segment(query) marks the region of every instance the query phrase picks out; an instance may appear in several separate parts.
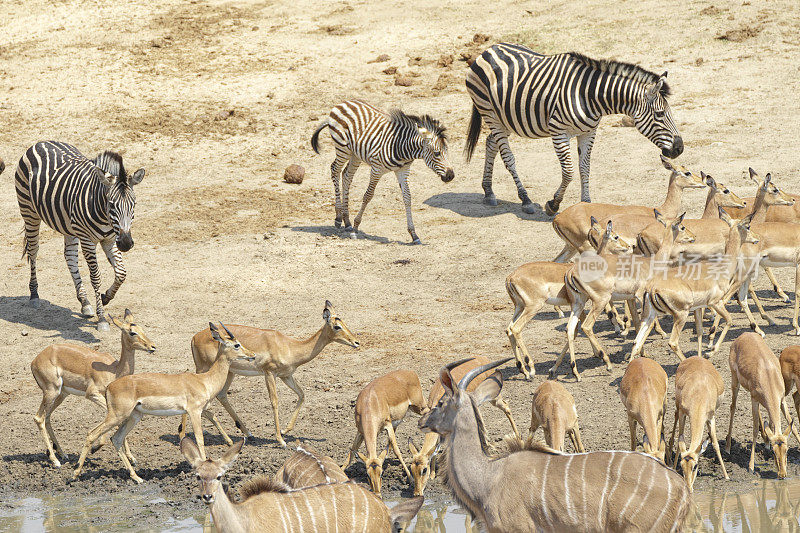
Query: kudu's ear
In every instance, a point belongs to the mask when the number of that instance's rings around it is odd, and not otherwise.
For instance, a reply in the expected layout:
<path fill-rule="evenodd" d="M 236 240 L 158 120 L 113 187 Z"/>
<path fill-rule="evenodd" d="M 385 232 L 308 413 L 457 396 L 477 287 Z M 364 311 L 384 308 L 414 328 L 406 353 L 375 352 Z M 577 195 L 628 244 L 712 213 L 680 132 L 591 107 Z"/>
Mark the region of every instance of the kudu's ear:
<path fill-rule="evenodd" d="M 442 368 L 440 371 L 439 379 L 446 391 L 452 395 L 455 390 L 457 385 L 450 372 L 448 368 Z"/>
<path fill-rule="evenodd" d="M 189 463 L 195 468 L 199 465 L 202 461 L 199 449 L 193 440 L 189 437 L 184 437 L 180 443 L 180 450 Z"/>
<path fill-rule="evenodd" d="M 417 514 L 422 505 L 424 500 L 424 496 L 417 496 L 412 498 L 405 500 L 398 504 L 390 510 L 390 520 L 392 523 L 392 531 L 404 531 L 411 521 Z"/>
<path fill-rule="evenodd" d="M 134 173 L 132 177 L 129 178 L 128 182 L 130 186 L 135 186 L 139 184 L 144 179 L 145 173 L 145 169 L 141 168 Z"/>
<path fill-rule="evenodd" d="M 242 439 L 228 448 L 219 461 L 220 465 L 223 469 L 227 469 L 240 453 L 245 442 L 245 439 Z"/>
<path fill-rule="evenodd" d="M 503 384 L 503 379 L 500 371 L 496 371 L 485 379 L 471 394 L 478 406 L 484 403 L 487 401 L 495 399 L 501 392 Z"/>

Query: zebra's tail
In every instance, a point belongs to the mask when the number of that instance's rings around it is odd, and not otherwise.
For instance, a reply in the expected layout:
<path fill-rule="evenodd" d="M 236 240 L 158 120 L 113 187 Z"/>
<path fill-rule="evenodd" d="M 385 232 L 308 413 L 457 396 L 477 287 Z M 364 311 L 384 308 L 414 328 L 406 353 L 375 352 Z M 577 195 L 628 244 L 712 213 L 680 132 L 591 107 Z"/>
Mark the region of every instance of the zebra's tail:
<path fill-rule="evenodd" d="M 324 128 L 329 126 L 329 122 L 326 120 L 320 124 L 314 132 L 311 138 L 311 144 L 312 148 L 315 152 L 315 153 L 319 154 L 319 135 Z"/>
<path fill-rule="evenodd" d="M 480 133 L 482 119 L 477 107 L 473 104 L 472 109 L 472 113 L 465 147 L 464 152 L 466 161 L 469 162 L 477 144 Z"/>

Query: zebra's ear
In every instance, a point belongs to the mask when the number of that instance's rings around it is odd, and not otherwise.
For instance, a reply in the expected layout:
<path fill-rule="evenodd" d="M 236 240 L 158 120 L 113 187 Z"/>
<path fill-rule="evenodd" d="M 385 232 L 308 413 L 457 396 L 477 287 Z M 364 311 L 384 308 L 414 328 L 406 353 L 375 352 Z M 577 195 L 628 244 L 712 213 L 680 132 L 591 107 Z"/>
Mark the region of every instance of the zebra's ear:
<path fill-rule="evenodd" d="M 646 97 L 648 101 L 654 100 L 661 90 L 665 81 L 665 77 L 661 77 L 658 81 L 653 84 L 649 85 L 646 90 Z"/>
<path fill-rule="evenodd" d="M 139 168 L 133 175 L 129 180 L 129 184 L 132 186 L 138 185 L 143 179 L 145 175 L 145 171 L 143 168 Z"/>

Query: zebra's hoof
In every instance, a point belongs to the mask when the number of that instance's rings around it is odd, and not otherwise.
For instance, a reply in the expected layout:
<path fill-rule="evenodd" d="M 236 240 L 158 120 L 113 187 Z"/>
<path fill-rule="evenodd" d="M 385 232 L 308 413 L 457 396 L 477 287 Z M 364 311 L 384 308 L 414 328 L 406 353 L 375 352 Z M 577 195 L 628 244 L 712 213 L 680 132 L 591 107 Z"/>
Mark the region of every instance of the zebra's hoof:
<path fill-rule="evenodd" d="M 344 231 L 347 232 L 353 232 L 354 230 L 352 225 L 348 225 L 344 227 Z"/>
<path fill-rule="evenodd" d="M 101 332 L 108 332 L 110 329 L 108 322 L 104 321 L 100 321 L 102 322 L 98 322 L 97 329 Z"/>
<path fill-rule="evenodd" d="M 558 208 L 559 206 L 552 201 L 554 200 L 550 200 L 545 203 L 545 211 L 548 216 L 553 216 L 558 213 Z"/>
<path fill-rule="evenodd" d="M 101 295 L 101 302 L 103 306 L 108 305 L 108 304 L 111 300 L 110 296 L 109 298 L 105 293 Z"/>
<path fill-rule="evenodd" d="M 522 211 L 527 214 L 531 214 L 535 213 L 536 210 L 533 203 L 529 201 L 522 204 Z"/>
<path fill-rule="evenodd" d="M 358 237 L 357 231 L 351 231 L 349 235 L 350 238 L 353 239 L 357 239 Z"/>
<path fill-rule="evenodd" d="M 491 206 L 497 206 L 498 202 L 495 195 L 493 194 L 489 194 L 484 197 L 483 202 L 485 204 Z"/>
<path fill-rule="evenodd" d="M 413 245 L 421 245 L 422 243 L 418 236 L 417 237 L 413 239 L 411 243 Z"/>
<path fill-rule="evenodd" d="M 31 298 L 28 305 L 35 309 L 39 309 L 41 306 L 41 300 L 38 298 Z"/>
<path fill-rule="evenodd" d="M 94 316 L 94 311 L 91 305 L 83 305 L 81 309 L 81 313 L 82 317 L 87 318 Z"/>
<path fill-rule="evenodd" d="M 342 226 L 342 221 L 340 220 L 336 220 L 335 219 L 334 224 L 336 228 L 341 228 Z"/>

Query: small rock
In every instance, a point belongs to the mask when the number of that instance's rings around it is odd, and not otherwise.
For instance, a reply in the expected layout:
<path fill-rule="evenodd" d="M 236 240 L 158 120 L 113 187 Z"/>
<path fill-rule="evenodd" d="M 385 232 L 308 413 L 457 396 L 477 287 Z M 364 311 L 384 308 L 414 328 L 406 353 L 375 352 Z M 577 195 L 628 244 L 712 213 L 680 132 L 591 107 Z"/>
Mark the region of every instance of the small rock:
<path fill-rule="evenodd" d="M 393 83 L 397 86 L 409 87 L 409 86 L 413 85 L 414 81 L 413 80 L 410 76 L 401 76 L 399 75 L 395 77 L 395 82 Z"/>
<path fill-rule="evenodd" d="M 632 118 L 626 115 L 623 115 L 618 122 L 612 124 L 613 127 L 632 127 L 636 126 Z"/>
<path fill-rule="evenodd" d="M 702 57 L 698 57 L 695 61 L 695 65 L 697 66 L 701 66 L 703 64 L 704 60 Z"/>
<path fill-rule="evenodd" d="M 492 36 L 485 34 L 477 33 L 472 37 L 472 42 L 476 44 L 482 44 L 490 40 Z"/>
<path fill-rule="evenodd" d="M 216 116 L 216 120 L 226 120 L 230 117 L 234 115 L 234 110 L 232 109 L 228 109 L 226 110 L 222 110 L 218 112 Z"/>
<path fill-rule="evenodd" d="M 24 337 L 24 336 L 28 336 L 28 331 L 26 330 L 21 330 L 20 334 Z"/>
<path fill-rule="evenodd" d="M 453 64 L 454 58 L 452 54 L 442 54 L 437 62 L 437 66 L 444 68 L 449 66 Z"/>
<path fill-rule="evenodd" d="M 378 63 L 388 61 L 391 57 L 387 54 L 380 54 L 380 55 L 373 59 L 368 61 L 367 63 L 369 64 L 374 63 Z"/>
<path fill-rule="evenodd" d="M 295 184 L 301 184 L 304 178 L 305 171 L 304 167 L 300 166 L 296 164 L 291 164 L 286 168 L 283 179 L 286 183 Z"/>
<path fill-rule="evenodd" d="M 472 65 L 472 64 L 477 58 L 480 54 L 479 52 L 461 52 L 460 57 L 460 61 L 465 61 L 468 65 Z"/>
<path fill-rule="evenodd" d="M 391 66 L 381 71 L 385 74 L 389 75 L 393 75 L 398 72 L 396 71 L 398 70 L 396 66 Z"/>

